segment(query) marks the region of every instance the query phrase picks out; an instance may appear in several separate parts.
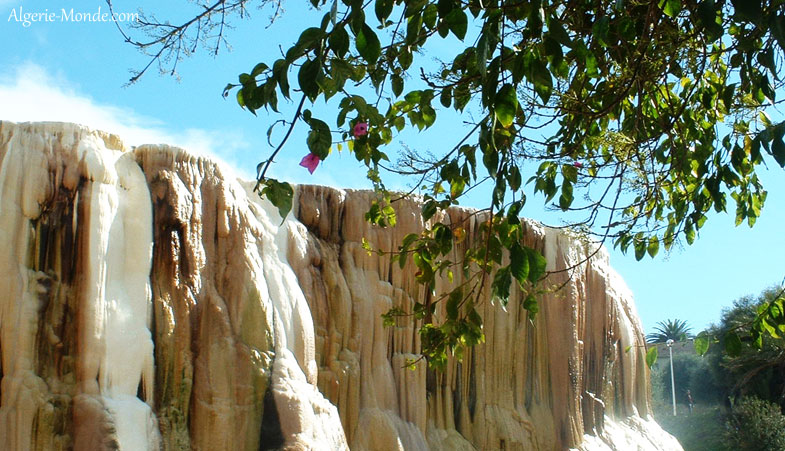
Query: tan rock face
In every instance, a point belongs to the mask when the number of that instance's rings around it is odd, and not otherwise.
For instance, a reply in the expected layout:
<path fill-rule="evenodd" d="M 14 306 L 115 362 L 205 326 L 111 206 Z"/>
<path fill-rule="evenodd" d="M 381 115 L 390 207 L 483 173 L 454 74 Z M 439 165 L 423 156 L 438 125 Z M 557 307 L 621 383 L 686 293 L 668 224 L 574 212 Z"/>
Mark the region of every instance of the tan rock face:
<path fill-rule="evenodd" d="M 153 399 L 153 344 L 148 326 L 150 255 L 152 240 L 151 206 L 143 175 L 132 154 L 125 152 L 118 138 L 100 133 L 88 133 L 78 126 L 58 124 L 15 125 L 0 122 L 0 249 L 4 250 L 0 263 L 0 351 L 2 355 L 2 382 L 0 386 L 0 434 L 7 449 L 107 449 L 158 446 L 157 426 L 150 405 Z"/>
<path fill-rule="evenodd" d="M 362 219 L 372 194 L 306 186 L 298 188 L 295 217 L 282 222 L 275 209 L 214 163 L 163 145 L 126 149 L 117 137 L 69 124 L 0 124 L 0 250 L 0 325 L 0 436 L 5 450 L 128 449 L 358 449 L 631 449 L 678 449 L 678 444 L 648 418 L 647 370 L 643 361 L 643 335 L 628 290 L 608 265 L 604 252 L 569 271 L 552 274 L 549 285 L 566 284 L 540 300 L 541 312 L 532 324 L 514 296 L 505 311 L 488 301 L 481 306 L 486 341 L 437 374 L 420 360 L 413 371 L 403 368 L 408 360 L 420 357 L 419 324 L 403 319 L 393 328 L 383 328 L 380 315 L 395 306 L 410 310 L 412 302 L 428 295 L 415 281 L 411 267 L 400 269 L 386 258 L 369 257 L 360 245 L 363 236 L 382 249 L 394 249 L 405 234 L 422 229 L 418 204 L 400 204 L 396 229 L 370 228 Z M 552 271 L 571 267 L 588 252 L 579 240 L 530 223 L 530 245 L 545 251 Z M 477 219 L 467 210 L 454 209 L 442 222 L 464 221 L 469 231 L 477 228 Z M 447 281 L 439 282 L 436 293 L 448 289 Z"/>
<path fill-rule="evenodd" d="M 521 306 L 522 294 L 515 290 L 506 309 L 489 301 L 481 306 L 486 342 L 469 351 L 460 362 L 452 360 L 444 373 L 434 373 L 421 360 L 414 371 L 403 369 L 407 360 L 420 356 L 419 323 L 409 318 L 401 318 L 395 327 L 384 329 L 380 315 L 395 305 L 408 313 L 415 301 L 424 302 L 429 293 L 416 283 L 411 260 L 402 270 L 387 257 L 369 256 L 360 243 L 364 236 L 377 248 L 395 250 L 406 234 L 423 230 L 420 206 L 410 202 L 397 205 L 398 224 L 393 230 L 371 227 L 361 219 L 372 199 L 373 193 L 342 191 L 322 187 L 300 186 L 297 216 L 310 232 L 306 243 L 290 250 L 289 260 L 310 303 L 316 334 L 316 359 L 319 365 L 319 390 L 337 405 L 351 449 L 561 449 L 580 446 L 586 435 L 602 435 L 605 423 L 649 416 L 643 333 L 628 289 L 608 264 L 606 252 L 600 251 L 586 263 L 579 263 L 595 249 L 562 232 L 527 222 L 529 246 L 544 251 L 552 274 L 545 285 L 554 289 L 540 299 L 541 311 L 532 323 Z M 439 221 L 463 225 L 471 238 L 482 220 L 468 210 L 453 209 Z M 441 279 L 436 286 L 436 296 L 449 290 L 449 282 Z M 456 247 L 454 261 L 463 253 L 470 240 Z M 639 435 L 652 449 L 662 444 Z"/>

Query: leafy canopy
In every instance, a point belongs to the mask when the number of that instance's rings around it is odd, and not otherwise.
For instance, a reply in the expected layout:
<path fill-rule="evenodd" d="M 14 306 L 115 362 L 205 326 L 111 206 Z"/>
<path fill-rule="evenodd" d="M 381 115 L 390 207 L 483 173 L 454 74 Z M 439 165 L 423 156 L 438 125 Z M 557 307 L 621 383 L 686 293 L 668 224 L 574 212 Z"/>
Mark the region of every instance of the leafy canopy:
<path fill-rule="evenodd" d="M 291 205 L 292 189 L 267 173 L 296 123 L 305 122 L 310 129 L 304 140 L 311 153 L 325 160 L 334 146 L 346 144 L 357 160 L 365 164 L 379 197 L 365 217 L 379 226 L 395 226 L 395 195 L 384 186 L 389 173 L 413 175 L 427 225 L 423 233 L 407 236 L 397 250 L 377 250 L 368 242 L 368 251 L 391 252 L 403 267 L 411 256 L 420 284 L 433 288 L 436 276 L 465 273 L 452 291 L 415 305 L 415 316 L 422 319 L 423 353 L 438 367 L 448 355 L 483 340 L 482 322 L 475 308 L 491 294 L 505 305 L 513 282 L 524 292 L 524 306 L 533 315 L 537 312 L 536 283 L 546 275 L 543 255 L 523 243 L 523 227 L 518 219 L 531 195 L 541 194 L 547 206 L 569 213 L 573 226 L 624 251 L 632 249 L 637 260 L 670 248 L 681 238 L 692 244 L 711 211 L 732 211 L 737 223 L 755 224 L 767 197 L 756 171 L 762 164 L 785 166 L 785 122 L 774 121 L 766 111 L 778 103 L 785 42 L 784 0 L 566 0 L 310 0 L 325 13 L 319 22 L 304 25 L 300 36 L 277 60 L 260 62 L 225 88 L 224 95 L 234 94 L 239 105 L 253 113 L 260 109 L 279 110 L 281 99 L 293 99 L 286 137 L 258 167 L 258 189 L 286 214 Z M 458 203 L 475 185 L 487 181 L 491 184 L 483 227 L 465 254 L 452 262 L 452 247 L 465 230 L 438 221 L 438 212 Z M 448 110 L 471 113 L 462 131 L 433 158 L 403 151 L 394 165 L 388 155 L 407 128 L 425 132 Z M 226 12 L 244 12 L 246 1 L 206 3 L 198 18 L 178 27 L 142 23 L 156 37 L 144 50 L 180 40 L 190 25 L 208 29 L 211 20 L 225 21 Z M 338 114 L 318 118 L 317 100 L 335 104 Z M 445 303 L 445 314 L 434 316 L 436 304 Z M 360 123 L 368 132 L 356 137 L 352 132 Z M 385 318 L 389 324 L 400 311 L 392 311 Z"/>

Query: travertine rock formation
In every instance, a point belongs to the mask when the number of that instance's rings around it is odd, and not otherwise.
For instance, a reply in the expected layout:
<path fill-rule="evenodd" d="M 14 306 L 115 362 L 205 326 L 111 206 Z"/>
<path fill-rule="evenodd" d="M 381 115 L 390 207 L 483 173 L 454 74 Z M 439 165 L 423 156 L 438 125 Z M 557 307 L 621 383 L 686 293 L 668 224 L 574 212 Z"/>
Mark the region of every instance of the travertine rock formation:
<path fill-rule="evenodd" d="M 422 227 L 418 204 L 398 206 L 399 225 L 393 229 L 372 229 L 361 219 L 372 194 L 306 186 L 298 188 L 294 215 L 282 222 L 275 209 L 215 163 L 166 146 L 125 147 L 117 137 L 69 124 L 0 124 L 0 250 L 0 396 L 0 435 L 5 450 L 186 449 L 205 450 L 248 449 L 386 450 L 391 449 L 681 449 L 650 417 L 642 331 L 626 287 L 609 266 L 604 251 L 573 270 L 552 274 L 549 284 L 567 284 L 541 300 L 541 312 L 532 324 L 513 298 L 505 311 L 489 301 L 481 305 L 486 341 L 442 373 L 433 373 L 421 360 L 412 371 L 403 368 L 407 359 L 419 357 L 417 324 L 402 319 L 394 328 L 383 328 L 380 315 L 393 306 L 409 309 L 412 300 L 428 295 L 415 283 L 412 268 L 399 269 L 385 258 L 369 257 L 359 245 L 363 236 L 381 248 L 394 248 L 403 236 Z M 570 236 L 528 222 L 530 245 L 543 249 L 553 270 L 570 267 L 591 250 Z M 467 210 L 456 209 L 440 220 L 477 223 Z"/>
<path fill-rule="evenodd" d="M 566 271 L 592 251 L 586 244 L 562 232 L 527 222 L 529 245 L 544 251 L 552 272 L 550 286 L 565 286 L 540 299 L 541 311 L 532 324 L 520 306 L 521 294 L 514 291 L 506 310 L 488 301 L 482 307 L 486 343 L 468 352 L 461 364 L 453 360 L 444 373 L 429 372 L 421 360 L 414 371 L 402 370 L 407 358 L 416 358 L 420 343 L 415 322 L 402 320 L 392 330 L 383 328 L 379 316 L 394 305 L 408 311 L 414 301 L 429 295 L 415 280 L 413 263 L 401 270 L 387 258 L 369 256 L 360 244 L 364 236 L 381 249 L 395 249 L 406 234 L 423 228 L 418 204 L 398 205 L 398 225 L 393 229 L 370 228 L 362 219 L 373 193 L 340 191 L 321 187 L 300 186 L 297 217 L 310 231 L 306 248 L 294 240 L 288 257 L 308 298 L 314 320 L 320 391 L 338 406 L 349 443 L 353 449 L 388 449 L 385 444 L 397 439 L 401 449 L 560 449 L 580 446 L 585 440 L 594 450 L 601 441 L 586 437 L 614 431 L 606 440 L 614 444 L 623 437 L 615 432 L 624 431 L 642 448 L 656 448 L 668 442 L 656 437 L 663 432 L 654 424 L 642 419 L 649 416 L 643 333 L 627 287 L 610 266 L 603 250 L 588 262 Z M 453 209 L 442 222 L 463 224 L 471 237 L 482 219 L 467 210 Z M 447 290 L 446 280 L 436 286 L 437 294 Z M 458 247 L 455 252 L 462 255 L 466 249 Z"/>

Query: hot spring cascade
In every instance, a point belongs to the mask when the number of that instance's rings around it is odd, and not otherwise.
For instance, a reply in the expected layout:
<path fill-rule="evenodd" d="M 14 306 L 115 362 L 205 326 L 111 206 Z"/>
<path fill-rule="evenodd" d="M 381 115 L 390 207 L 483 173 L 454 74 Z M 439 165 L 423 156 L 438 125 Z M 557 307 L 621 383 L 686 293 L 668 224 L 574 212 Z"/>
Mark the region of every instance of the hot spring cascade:
<path fill-rule="evenodd" d="M 416 323 L 407 319 L 385 329 L 380 315 L 395 305 L 407 311 L 425 293 L 415 280 L 412 263 L 401 269 L 386 257 L 368 256 L 360 244 L 364 236 L 381 248 L 393 249 L 406 234 L 423 228 L 419 205 L 411 201 L 398 206 L 398 226 L 389 230 L 372 227 L 362 220 L 373 193 L 312 186 L 297 186 L 294 211 L 282 224 L 277 210 L 216 163 L 164 145 L 127 148 L 118 137 L 73 124 L 0 122 L 0 277 L 0 435 L 4 450 L 257 450 L 261 449 L 368 450 L 564 450 L 677 450 L 682 448 L 651 419 L 643 334 L 628 288 L 610 267 L 604 251 L 568 273 L 555 273 L 547 283 L 567 285 L 540 300 L 541 310 L 533 324 L 519 307 L 520 292 L 514 291 L 506 312 L 489 301 L 481 306 L 486 342 L 467 352 L 462 362 L 451 360 L 443 373 L 431 372 L 421 359 L 411 371 L 403 366 L 421 350 Z M 569 235 L 530 221 L 526 223 L 528 244 L 545 252 L 551 270 L 570 267 L 592 249 Z M 467 220 L 469 232 L 479 226 L 470 210 L 454 208 L 438 219 L 445 223 Z M 448 287 L 444 280 L 436 285 L 437 292 Z"/>

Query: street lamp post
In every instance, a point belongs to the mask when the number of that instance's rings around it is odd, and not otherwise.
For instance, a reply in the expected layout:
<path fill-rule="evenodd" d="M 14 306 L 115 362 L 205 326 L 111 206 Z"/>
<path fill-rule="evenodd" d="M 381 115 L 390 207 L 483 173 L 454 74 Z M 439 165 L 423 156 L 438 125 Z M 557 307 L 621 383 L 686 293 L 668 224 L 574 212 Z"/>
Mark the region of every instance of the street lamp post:
<path fill-rule="evenodd" d="M 670 366 L 671 383 L 672 391 L 672 395 L 673 415 L 675 416 L 677 415 L 676 410 L 675 387 L 674 377 L 673 364 L 672 347 L 675 341 L 669 338 L 666 342 L 666 346 L 669 348 Z"/>

